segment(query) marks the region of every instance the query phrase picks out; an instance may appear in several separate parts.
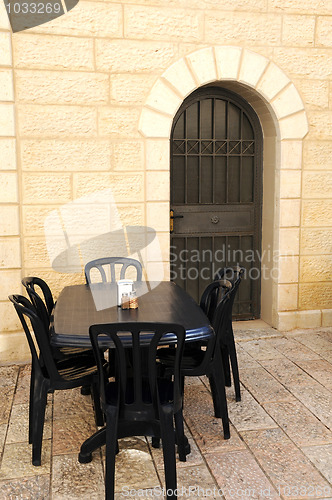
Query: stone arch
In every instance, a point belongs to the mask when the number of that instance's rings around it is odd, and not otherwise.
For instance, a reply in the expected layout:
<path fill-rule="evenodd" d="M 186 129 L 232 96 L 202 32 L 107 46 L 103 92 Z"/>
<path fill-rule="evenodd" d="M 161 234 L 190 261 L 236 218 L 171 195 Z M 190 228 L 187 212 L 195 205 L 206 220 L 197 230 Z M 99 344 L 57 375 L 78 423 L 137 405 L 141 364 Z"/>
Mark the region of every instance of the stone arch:
<path fill-rule="evenodd" d="M 274 327 L 283 328 L 285 320 L 289 329 L 289 316 L 287 306 L 287 295 L 288 283 L 285 277 L 290 253 L 296 268 L 296 257 L 299 253 L 299 243 L 295 233 L 299 231 L 300 219 L 289 227 L 283 219 L 283 211 L 291 208 L 293 200 L 295 206 L 301 194 L 302 141 L 308 132 L 308 122 L 303 102 L 295 86 L 286 74 L 272 61 L 266 57 L 251 50 L 235 46 L 215 46 L 201 49 L 181 58 L 168 68 L 156 81 L 143 107 L 139 122 L 139 132 L 147 141 L 147 169 L 154 170 L 152 162 L 159 161 L 156 170 L 169 170 L 168 146 L 174 115 L 186 97 L 198 88 L 211 83 L 218 83 L 242 95 L 253 107 L 261 120 L 264 136 L 264 183 L 265 201 L 263 198 L 263 251 L 278 252 L 279 258 L 276 270 L 274 262 L 267 265 L 269 273 L 274 269 L 274 274 L 262 284 L 262 318 Z M 295 273 L 290 283 L 298 288 L 298 278 Z M 290 249 L 287 234 L 296 242 Z"/>

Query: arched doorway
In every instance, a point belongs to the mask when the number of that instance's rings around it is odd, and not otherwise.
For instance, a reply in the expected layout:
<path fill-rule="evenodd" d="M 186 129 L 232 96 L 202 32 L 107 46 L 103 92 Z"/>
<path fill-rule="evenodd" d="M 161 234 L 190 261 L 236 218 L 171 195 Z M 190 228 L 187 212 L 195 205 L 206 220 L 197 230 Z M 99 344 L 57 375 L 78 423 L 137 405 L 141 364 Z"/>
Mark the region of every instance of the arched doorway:
<path fill-rule="evenodd" d="M 221 266 L 240 264 L 246 268 L 246 274 L 233 308 L 234 317 L 238 319 L 260 318 L 260 276 L 262 193 L 262 163 L 263 137 L 260 122 L 253 108 L 239 95 L 224 88 L 209 85 L 199 89 L 186 98 L 174 117 L 171 135 L 171 191 L 170 195 L 172 220 L 170 261 L 171 267 L 171 278 L 198 301 L 204 289 Z"/>

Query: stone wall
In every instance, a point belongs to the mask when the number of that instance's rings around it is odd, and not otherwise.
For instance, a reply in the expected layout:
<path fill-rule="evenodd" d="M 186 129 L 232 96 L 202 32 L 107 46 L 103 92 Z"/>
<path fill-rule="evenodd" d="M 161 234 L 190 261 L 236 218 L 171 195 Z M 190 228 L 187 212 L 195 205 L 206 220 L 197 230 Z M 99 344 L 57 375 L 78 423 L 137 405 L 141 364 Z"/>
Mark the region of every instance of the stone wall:
<path fill-rule="evenodd" d="M 56 295 L 66 284 L 82 282 L 82 274 L 59 274 L 51 269 L 45 243 L 44 220 L 51 211 L 76 198 L 106 187 L 112 187 L 123 224 L 145 224 L 158 230 L 167 277 L 169 253 L 169 153 L 167 135 L 172 118 L 191 85 L 192 90 L 211 80 L 209 53 L 214 57 L 215 80 L 241 82 L 248 87 L 248 98 L 255 102 L 256 92 L 262 102 L 260 119 L 266 124 L 265 137 L 273 127 L 275 147 L 265 150 L 264 168 L 275 175 L 275 188 L 265 210 L 273 212 L 273 244 L 281 253 L 279 264 L 280 276 L 271 289 L 273 314 L 270 321 L 275 326 L 287 329 L 299 326 L 316 326 L 332 324 L 331 258 L 332 208 L 331 194 L 332 172 L 332 36 L 332 8 L 330 0 L 223 0 L 179 0 L 82 1 L 66 15 L 38 27 L 11 35 L 2 1 L 0 7 L 0 148 L 1 153 L 0 224 L 0 327 L 2 331 L 14 331 L 19 327 L 6 298 L 9 293 L 20 291 L 20 275 L 36 274 L 46 279 Z M 235 47 L 240 60 L 230 56 L 230 50 L 218 53 L 218 46 Z M 144 129 L 146 123 L 153 124 L 153 136 Z M 185 66 L 175 64 L 184 59 Z"/>

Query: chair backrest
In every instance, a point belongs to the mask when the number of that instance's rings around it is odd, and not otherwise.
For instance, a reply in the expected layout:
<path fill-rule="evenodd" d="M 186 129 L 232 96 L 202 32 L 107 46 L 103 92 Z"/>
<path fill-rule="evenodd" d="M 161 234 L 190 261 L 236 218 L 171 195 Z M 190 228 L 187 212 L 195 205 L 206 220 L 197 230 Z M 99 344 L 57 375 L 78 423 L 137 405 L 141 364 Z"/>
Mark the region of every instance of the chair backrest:
<path fill-rule="evenodd" d="M 36 310 L 38 315 L 42 320 L 46 328 L 48 329 L 50 322 L 50 316 L 54 306 L 54 302 L 51 290 L 45 281 L 40 278 L 36 277 L 26 277 L 21 280 L 24 287 L 25 287 L 30 299 Z M 40 291 L 42 294 L 43 300 L 40 295 Z"/>
<path fill-rule="evenodd" d="M 22 325 L 30 348 L 32 359 L 35 369 L 39 369 L 45 377 L 55 380 L 61 380 L 62 378 L 57 369 L 53 358 L 48 331 L 40 317 L 38 316 L 37 311 L 33 304 L 25 297 L 20 295 L 10 295 L 9 300 L 13 303 Z M 32 334 L 34 334 L 37 346 L 35 344 Z M 39 352 L 38 353 L 36 347 L 38 347 Z"/>
<path fill-rule="evenodd" d="M 200 306 L 208 318 L 212 322 L 217 306 L 221 300 L 228 291 L 232 289 L 232 285 L 231 282 L 225 279 L 220 279 L 212 282 L 206 287 L 202 295 L 200 302 Z"/>
<path fill-rule="evenodd" d="M 86 283 L 88 284 L 92 283 L 91 275 L 91 271 L 94 267 L 99 271 L 102 282 L 109 282 L 106 271 L 108 267 L 110 277 L 110 281 L 115 283 L 116 279 L 115 265 L 121 265 L 120 275 L 120 279 L 124 279 L 128 268 L 133 266 L 136 270 L 136 275 L 137 273 L 136 281 L 142 281 L 142 266 L 140 262 L 135 259 L 122 257 L 106 257 L 104 258 L 96 259 L 87 263 L 85 266 L 85 271 Z"/>
<path fill-rule="evenodd" d="M 170 333 L 176 336 L 177 340 L 176 354 L 174 360 L 174 378 L 172 400 L 173 411 L 178 412 L 182 406 L 182 401 L 180 377 L 180 365 L 185 337 L 185 330 L 181 325 L 162 323 L 147 323 L 131 322 L 129 323 L 118 323 L 94 325 L 90 327 L 89 333 L 98 368 L 101 399 L 102 405 L 105 409 L 106 402 L 105 397 L 105 383 L 99 346 L 99 342 L 106 336 L 113 341 L 116 352 L 116 379 L 118 383 L 118 404 L 120 412 L 128 409 L 138 414 L 137 418 L 139 419 L 139 412 L 151 406 L 159 414 L 160 401 L 159 396 L 156 357 L 158 347 L 163 336 Z M 131 353 L 132 365 L 129 372 L 125 349 Z M 151 339 L 147 344 L 146 335 L 148 331 L 151 335 Z M 122 340 L 125 331 L 126 339 L 125 346 Z M 148 392 L 145 391 L 148 383 Z M 143 379 L 147 382 L 142 384 Z M 128 343 L 128 333 L 130 341 Z"/>
<path fill-rule="evenodd" d="M 232 321 L 232 311 L 235 298 L 238 289 L 242 279 L 244 275 L 245 269 L 240 266 L 235 266 L 233 267 L 226 267 L 219 270 L 216 274 L 214 278 L 216 280 L 225 279 L 229 280 L 232 284 L 232 288 L 227 313 L 229 323 Z"/>

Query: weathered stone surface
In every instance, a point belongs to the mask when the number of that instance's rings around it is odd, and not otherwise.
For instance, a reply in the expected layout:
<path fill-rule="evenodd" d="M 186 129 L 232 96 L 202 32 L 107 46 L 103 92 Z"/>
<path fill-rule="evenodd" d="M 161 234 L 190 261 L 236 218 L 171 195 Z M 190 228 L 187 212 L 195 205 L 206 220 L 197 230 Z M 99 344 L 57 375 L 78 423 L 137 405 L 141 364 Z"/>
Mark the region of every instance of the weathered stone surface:
<path fill-rule="evenodd" d="M 138 39 L 169 40 L 201 41 L 203 34 L 203 14 L 199 11 L 191 11 L 179 9 L 164 9 L 159 7 L 131 6 L 125 7 L 125 25 L 124 29 L 125 37 Z"/>
<path fill-rule="evenodd" d="M 314 111 L 310 113 L 309 117 L 311 136 L 312 139 L 321 140 L 330 140 L 331 142 L 332 136 L 332 111 Z"/>
<path fill-rule="evenodd" d="M 124 141 L 120 140 L 113 143 L 113 169 L 116 171 L 130 171 L 135 172 L 143 170 L 145 165 L 144 160 L 144 146 L 143 141 Z"/>
<path fill-rule="evenodd" d="M 283 45 L 292 47 L 296 46 L 301 47 L 311 47 L 314 45 L 315 27 L 315 16 L 291 15 L 283 15 L 282 34 L 282 39 Z"/>
<path fill-rule="evenodd" d="M 10 206 L 1 206 L 0 232 L 0 236 L 11 236 L 19 234 L 19 217 L 18 206 L 14 206 L 8 205 Z M 1 175 L 0 178 L 1 180 Z"/>
<path fill-rule="evenodd" d="M 54 203 L 58 203 L 69 202 L 71 195 L 71 174 L 45 174 L 25 173 L 23 176 L 23 198 L 25 203 L 47 203 L 45 204 Z"/>
<path fill-rule="evenodd" d="M 318 282 L 331 281 L 332 277 L 332 272 L 331 265 L 332 267 L 331 259 L 331 255 L 321 255 L 317 256 L 304 256 L 300 258 L 300 280 L 302 283 L 309 282 Z"/>
<path fill-rule="evenodd" d="M 143 175 L 141 173 L 133 174 L 111 174 L 101 173 L 97 176 L 90 174 L 74 174 L 74 193 L 76 198 L 80 197 L 99 190 L 105 189 L 110 187 L 116 202 L 127 202 L 130 200 L 131 202 L 144 201 Z"/>
<path fill-rule="evenodd" d="M 332 291 L 331 282 L 325 283 L 306 283 L 300 284 L 299 289 L 299 308 L 304 310 L 321 309 L 329 309 L 331 305 L 332 297 Z"/>
<path fill-rule="evenodd" d="M 328 109 L 329 95 L 329 86 L 327 80 L 318 80 L 313 78 L 311 79 L 297 79 L 293 81 L 296 87 L 301 94 L 305 103 L 306 109 L 321 110 Z"/>
<path fill-rule="evenodd" d="M 15 125 L 14 108 L 12 104 L 6 103 L 1 103 L 0 106 L 0 136 L 6 136 L 4 137 L 14 136 L 15 134 Z"/>
<path fill-rule="evenodd" d="M 294 170 L 282 170 L 280 173 L 280 194 L 281 198 L 295 198 L 300 197 L 301 189 L 301 172 Z"/>
<path fill-rule="evenodd" d="M 332 62 L 332 55 L 327 52 L 326 50 L 314 48 L 309 51 L 303 48 L 282 47 L 274 49 L 274 62 L 282 68 L 288 68 L 288 74 L 291 74 L 293 78 L 300 78 L 302 77 L 319 79 L 328 78 L 328 76 Z"/>
<path fill-rule="evenodd" d="M 2 160 L 0 166 L 0 170 L 16 170 L 16 142 L 14 138 L 0 138 L 0 154 Z"/>
<path fill-rule="evenodd" d="M 12 62 L 12 61 L 11 38 L 10 33 L 4 32 L 0 32 L 0 64 L 6 66 L 10 66 Z"/>
<path fill-rule="evenodd" d="M 140 112 L 140 108 L 125 107 L 116 106 L 112 107 L 103 107 L 98 110 L 98 120 L 99 134 L 102 136 L 108 136 L 114 138 L 136 138 L 139 136 L 138 131 L 138 124 Z"/>
<path fill-rule="evenodd" d="M 302 204 L 302 222 L 304 226 L 313 227 L 322 227 L 327 226 L 328 228 L 331 224 L 332 216 L 332 201 L 327 199 L 325 200 L 304 200 Z"/>
<path fill-rule="evenodd" d="M 110 95 L 111 103 L 116 105 L 120 104 L 129 105 L 138 105 L 144 103 L 156 79 L 156 75 L 140 74 L 120 73 L 118 74 L 112 74 L 110 78 L 110 89 L 111 87 Z"/>
<path fill-rule="evenodd" d="M 321 170 L 328 169 L 326 170 L 332 169 L 332 141 L 305 141 L 303 154 L 304 160 L 304 164 L 303 162 L 304 169 L 312 170 L 316 169 Z"/>
<path fill-rule="evenodd" d="M 0 198 L 0 203 L 13 203 L 18 202 L 18 194 L 17 177 L 17 173 L 11 172 L 0 172 L 0 181 L 1 185 Z"/>
<path fill-rule="evenodd" d="M 301 232 L 301 251 L 302 255 L 325 254 L 330 254 L 332 250 L 332 229 L 327 228 L 323 229 L 307 228 L 309 229 L 304 228 Z"/>
<path fill-rule="evenodd" d="M 281 199 L 280 202 L 280 227 L 285 227 L 300 226 L 300 214 L 301 204 L 299 199 Z"/>
<path fill-rule="evenodd" d="M 298 306 L 298 284 L 290 284 L 284 285 L 280 284 L 278 287 L 278 307 L 279 311 L 285 311 L 296 310 Z"/>
<path fill-rule="evenodd" d="M 0 268 L 3 269 L 19 268 L 21 264 L 20 251 L 20 245 L 19 238 L 0 238 Z"/>
<path fill-rule="evenodd" d="M 8 69 L 0 69 L 0 101 L 13 101 L 14 99 L 13 79 L 13 75 L 12 70 Z"/>
<path fill-rule="evenodd" d="M 332 24 L 331 17 L 329 16 L 321 16 L 317 18 L 316 38 L 316 42 L 317 46 L 326 47 L 332 47 L 331 33 L 332 29 Z"/>

